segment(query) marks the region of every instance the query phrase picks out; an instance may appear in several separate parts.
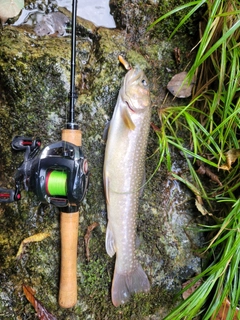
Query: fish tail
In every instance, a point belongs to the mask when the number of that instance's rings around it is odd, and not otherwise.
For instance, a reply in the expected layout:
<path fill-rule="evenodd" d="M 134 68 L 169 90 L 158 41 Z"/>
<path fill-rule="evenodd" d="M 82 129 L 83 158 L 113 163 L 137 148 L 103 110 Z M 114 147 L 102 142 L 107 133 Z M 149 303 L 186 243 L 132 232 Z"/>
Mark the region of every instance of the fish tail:
<path fill-rule="evenodd" d="M 122 274 L 118 273 L 115 268 L 114 275 L 112 285 L 112 302 L 115 307 L 116 307 L 127 302 L 130 298 L 131 294 L 141 292 L 148 292 L 150 289 L 150 284 L 148 279 L 140 264 L 138 264 L 136 268 L 130 273 Z"/>

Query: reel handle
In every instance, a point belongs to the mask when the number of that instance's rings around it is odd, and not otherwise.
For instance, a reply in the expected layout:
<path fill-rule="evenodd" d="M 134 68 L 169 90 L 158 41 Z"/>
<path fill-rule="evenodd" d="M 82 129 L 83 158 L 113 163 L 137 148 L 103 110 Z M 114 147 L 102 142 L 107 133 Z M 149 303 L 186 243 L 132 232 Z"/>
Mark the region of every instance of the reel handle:
<path fill-rule="evenodd" d="M 15 136 L 12 141 L 11 145 L 14 150 L 19 151 L 25 151 L 29 146 L 31 151 L 35 149 L 39 149 L 41 145 L 41 139 L 37 137 L 34 141 L 31 137 L 21 136 Z"/>
<path fill-rule="evenodd" d="M 77 300 L 77 255 L 78 233 L 79 215 L 79 211 L 71 213 L 61 212 L 60 221 L 61 245 L 61 260 L 60 277 L 59 300 L 59 305 L 64 308 L 71 308 L 76 304 Z M 62 129 L 62 140 L 72 143 L 78 146 L 81 146 L 81 131 L 72 129 Z"/>

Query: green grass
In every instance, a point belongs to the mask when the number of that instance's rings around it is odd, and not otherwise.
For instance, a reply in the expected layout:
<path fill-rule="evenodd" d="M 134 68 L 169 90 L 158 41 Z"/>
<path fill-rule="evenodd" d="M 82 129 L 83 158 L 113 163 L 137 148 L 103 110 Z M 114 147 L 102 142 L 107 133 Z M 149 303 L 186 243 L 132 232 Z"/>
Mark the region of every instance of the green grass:
<path fill-rule="evenodd" d="M 196 57 L 188 73 L 187 81 L 191 82 L 194 76 L 198 78 L 190 103 L 178 107 L 170 106 L 162 106 L 159 111 L 161 126 L 156 132 L 159 140 L 159 160 L 158 167 L 165 163 L 170 173 L 172 168 L 170 148 L 177 148 L 186 159 L 191 177 L 189 180 L 189 173 L 180 175 L 172 172 L 174 178 L 186 184 L 195 194 L 198 207 L 203 214 L 208 214 L 213 218 L 211 226 L 201 226 L 202 231 L 210 232 L 215 235 L 204 250 L 207 263 L 202 273 L 196 276 L 188 288 L 201 279 L 202 283 L 200 287 L 167 316 L 165 320 L 192 319 L 201 313 L 201 319 L 215 319 L 218 311 L 227 297 L 231 301 L 231 306 L 225 319 L 234 319 L 234 314 L 240 300 L 239 260 L 240 256 L 240 201 L 239 197 L 240 183 L 239 157 L 240 153 L 240 59 L 240 13 L 238 1 L 206 0 L 190 2 L 174 9 L 151 24 L 149 30 L 158 23 L 179 11 L 189 8 L 188 12 L 173 31 L 171 38 L 187 20 L 203 6 L 207 7 L 206 12 L 199 26 L 200 36 L 199 42 L 196 47 Z M 215 184 L 206 183 L 202 175 L 198 174 L 195 170 L 202 165 L 210 173 L 206 178 L 214 180 Z M 231 154 L 235 155 L 232 159 Z"/>
<path fill-rule="evenodd" d="M 226 297 L 231 301 L 232 308 L 230 310 L 227 319 L 233 319 L 233 315 L 237 306 L 240 295 L 239 274 L 240 244 L 240 234 L 238 230 L 240 221 L 240 200 L 232 201 L 232 209 L 222 224 L 214 225 L 206 229 L 211 230 L 219 230 L 217 234 L 211 242 L 208 248 L 211 249 L 210 253 L 212 262 L 202 273 L 195 277 L 192 283 L 184 289 L 188 289 L 200 279 L 204 279 L 202 285 L 165 318 L 165 320 L 179 320 L 184 319 L 193 320 L 201 311 L 201 319 L 210 319 L 214 312 L 217 313 Z M 211 293 L 211 302 L 209 299 Z M 206 230 L 205 226 L 203 230 Z"/>

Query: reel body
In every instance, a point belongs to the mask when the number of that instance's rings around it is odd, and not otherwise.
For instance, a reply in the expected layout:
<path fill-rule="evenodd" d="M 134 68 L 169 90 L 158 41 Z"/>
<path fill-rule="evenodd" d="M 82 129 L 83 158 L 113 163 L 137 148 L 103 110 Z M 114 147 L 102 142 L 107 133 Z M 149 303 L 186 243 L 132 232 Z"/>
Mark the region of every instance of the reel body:
<path fill-rule="evenodd" d="M 20 189 L 23 184 L 25 191 L 31 191 L 36 194 L 40 202 L 45 203 L 50 203 L 58 207 L 66 207 L 70 205 L 78 206 L 84 197 L 88 186 L 88 169 L 87 160 L 85 159 L 81 148 L 69 142 L 61 141 L 51 144 L 40 150 L 40 139 L 32 140 L 31 138 L 21 137 L 14 137 L 12 144 L 13 149 L 18 150 L 25 150 L 24 160 L 16 171 L 15 178 L 15 191 L 10 189 L 0 189 L 0 202 L 13 202 L 21 199 Z M 30 144 L 30 138 L 33 143 Z"/>

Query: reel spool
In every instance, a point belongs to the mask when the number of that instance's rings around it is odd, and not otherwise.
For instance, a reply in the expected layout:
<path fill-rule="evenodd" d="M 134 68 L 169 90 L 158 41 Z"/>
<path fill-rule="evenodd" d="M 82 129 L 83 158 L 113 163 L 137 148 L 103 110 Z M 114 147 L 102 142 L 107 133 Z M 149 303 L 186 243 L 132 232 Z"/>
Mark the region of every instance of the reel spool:
<path fill-rule="evenodd" d="M 46 178 L 46 191 L 49 197 L 50 196 L 67 196 L 67 173 L 64 171 L 53 170 L 49 170 L 47 173 Z"/>
<path fill-rule="evenodd" d="M 50 203 L 58 207 L 65 207 L 71 204 L 78 206 L 85 195 L 88 183 L 88 169 L 87 162 L 83 155 L 81 148 L 71 143 L 64 141 L 59 141 L 48 146 L 43 149 L 32 167 L 31 171 L 35 173 L 30 175 L 29 186 L 29 190 L 34 192 L 42 203 Z"/>

